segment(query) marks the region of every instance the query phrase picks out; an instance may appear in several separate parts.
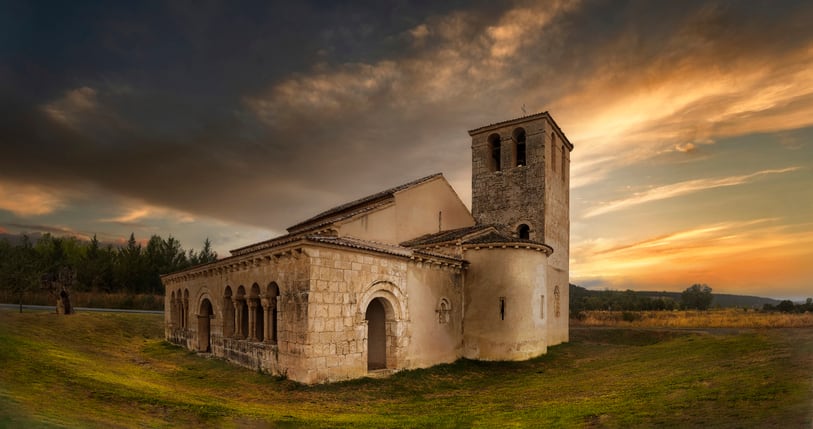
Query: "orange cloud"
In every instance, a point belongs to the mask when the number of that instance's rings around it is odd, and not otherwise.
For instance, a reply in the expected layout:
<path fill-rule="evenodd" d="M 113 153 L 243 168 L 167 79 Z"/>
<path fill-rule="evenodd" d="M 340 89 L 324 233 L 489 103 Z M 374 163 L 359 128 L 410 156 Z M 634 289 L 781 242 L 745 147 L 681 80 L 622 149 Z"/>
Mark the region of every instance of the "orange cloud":
<path fill-rule="evenodd" d="M 43 215 L 51 213 L 65 205 L 65 201 L 56 190 L 37 185 L 21 184 L 9 182 L 0 182 L 0 209 L 9 211 L 18 216 L 34 216 Z"/>
<path fill-rule="evenodd" d="M 771 174 L 780 174 L 799 170 L 801 167 L 789 167 L 782 169 L 768 169 L 749 174 L 715 179 L 697 179 L 656 187 L 643 192 L 636 193 L 626 198 L 609 202 L 588 210 L 582 217 L 587 218 L 649 202 L 666 199 L 714 188 L 733 186 L 747 183 L 760 176 Z"/>
<path fill-rule="evenodd" d="M 99 219 L 100 222 L 127 224 L 134 224 L 144 219 L 153 218 L 161 218 L 169 220 L 173 222 L 182 223 L 188 223 L 195 222 L 195 218 L 190 214 L 171 209 L 134 202 L 128 202 L 123 209 L 123 213 L 118 216 L 110 218 Z"/>
<path fill-rule="evenodd" d="M 125 213 L 119 216 L 111 218 L 104 219 L 100 219 L 101 222 L 124 223 L 132 223 L 144 218 L 150 214 L 151 212 L 149 208 L 139 208 L 135 209 L 130 209 Z"/>
<path fill-rule="evenodd" d="M 754 52 L 727 66 L 720 66 L 718 57 L 723 46 L 710 43 L 690 52 L 682 52 L 673 46 L 664 46 L 665 55 L 675 49 L 672 55 L 633 67 L 621 61 L 624 70 L 598 68 L 576 83 L 569 83 L 573 88 L 568 94 L 552 102 L 551 109 L 579 149 L 573 155 L 574 186 L 583 186 L 603 179 L 609 171 L 639 162 L 665 152 L 694 150 L 700 144 L 712 144 L 718 139 L 747 134 L 790 130 L 813 125 L 813 42 L 789 52 L 767 51 Z M 617 54 L 618 46 L 610 46 L 606 49 Z M 675 34 L 672 43 L 680 40 L 681 34 Z"/>

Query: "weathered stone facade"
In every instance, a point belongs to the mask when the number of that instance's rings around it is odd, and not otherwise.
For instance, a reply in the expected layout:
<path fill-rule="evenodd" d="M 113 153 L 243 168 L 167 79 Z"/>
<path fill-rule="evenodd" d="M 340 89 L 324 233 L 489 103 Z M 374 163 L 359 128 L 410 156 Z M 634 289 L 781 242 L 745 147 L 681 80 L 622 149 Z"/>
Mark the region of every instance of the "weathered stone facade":
<path fill-rule="evenodd" d="M 439 173 L 332 209 L 289 228 L 287 235 L 232 251 L 231 257 L 162 277 L 166 288 L 166 338 L 171 342 L 248 367 L 306 383 L 316 383 L 362 377 L 375 370 L 394 370 L 424 367 L 464 357 L 489 360 L 518 360 L 545 353 L 548 346 L 567 341 L 569 215 L 567 205 L 569 151 L 573 148 L 546 112 L 471 131 L 473 162 L 473 216 Z M 560 171 L 553 172 L 550 150 L 560 151 Z M 500 143 L 498 155 L 493 149 L 497 138 Z"/>

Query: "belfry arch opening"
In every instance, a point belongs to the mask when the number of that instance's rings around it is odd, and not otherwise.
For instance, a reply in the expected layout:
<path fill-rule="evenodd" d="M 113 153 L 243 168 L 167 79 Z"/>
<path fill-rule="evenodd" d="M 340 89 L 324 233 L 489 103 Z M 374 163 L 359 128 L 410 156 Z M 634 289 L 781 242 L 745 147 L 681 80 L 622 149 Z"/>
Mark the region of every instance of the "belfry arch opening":
<path fill-rule="evenodd" d="M 525 129 L 520 127 L 513 131 L 513 139 L 515 143 L 515 166 L 524 166 L 527 164 L 526 159 L 526 134 Z"/>
<path fill-rule="evenodd" d="M 198 351 L 203 352 L 211 352 L 211 320 L 213 316 L 213 310 L 211 302 L 206 297 L 201 301 L 198 313 Z"/>
<path fill-rule="evenodd" d="M 491 171 L 501 171 L 501 138 L 499 134 L 493 134 L 488 137 L 489 158 L 490 160 L 489 164 Z"/>
<path fill-rule="evenodd" d="M 365 319 L 367 322 L 367 371 L 384 369 L 388 368 L 388 354 L 389 346 L 394 340 L 391 336 L 388 327 L 392 312 L 390 308 L 390 304 L 383 298 L 374 298 L 368 305 L 365 314 Z"/>

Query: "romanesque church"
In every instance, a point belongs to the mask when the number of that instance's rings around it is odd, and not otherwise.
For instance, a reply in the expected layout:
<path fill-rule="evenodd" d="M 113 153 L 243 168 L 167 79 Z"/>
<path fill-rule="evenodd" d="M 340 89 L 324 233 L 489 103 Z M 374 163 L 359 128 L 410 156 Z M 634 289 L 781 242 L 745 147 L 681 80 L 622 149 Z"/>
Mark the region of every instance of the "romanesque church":
<path fill-rule="evenodd" d="M 170 342 L 244 366 L 304 383 L 319 383 L 363 377 L 369 374 L 432 366 L 464 358 L 484 360 L 521 360 L 545 354 L 547 347 L 568 341 L 569 227 L 569 159 L 573 147 L 548 112 L 544 112 L 469 130 L 472 141 L 472 207 L 470 212 L 441 173 L 424 177 L 324 211 L 287 229 L 288 234 L 233 250 L 229 257 L 161 277 L 166 289 L 165 336 Z"/>

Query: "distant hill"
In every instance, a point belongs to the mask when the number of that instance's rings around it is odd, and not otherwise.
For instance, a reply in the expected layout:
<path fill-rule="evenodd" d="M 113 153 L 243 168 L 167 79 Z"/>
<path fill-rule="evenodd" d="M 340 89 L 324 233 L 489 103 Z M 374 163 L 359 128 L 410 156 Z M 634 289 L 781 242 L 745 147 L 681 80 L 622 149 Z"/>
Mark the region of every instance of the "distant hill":
<path fill-rule="evenodd" d="M 630 291 L 590 290 L 577 285 L 570 284 L 571 307 L 573 310 L 573 304 L 577 305 L 581 302 L 586 302 L 593 298 L 593 302 L 597 300 L 610 303 L 632 303 L 639 302 L 644 299 L 670 301 L 679 304 L 681 300 L 681 292 L 655 291 Z M 712 293 L 713 297 L 712 308 L 718 307 L 723 308 L 762 308 L 766 304 L 777 305 L 782 301 L 770 298 L 745 295 L 723 294 Z"/>

